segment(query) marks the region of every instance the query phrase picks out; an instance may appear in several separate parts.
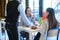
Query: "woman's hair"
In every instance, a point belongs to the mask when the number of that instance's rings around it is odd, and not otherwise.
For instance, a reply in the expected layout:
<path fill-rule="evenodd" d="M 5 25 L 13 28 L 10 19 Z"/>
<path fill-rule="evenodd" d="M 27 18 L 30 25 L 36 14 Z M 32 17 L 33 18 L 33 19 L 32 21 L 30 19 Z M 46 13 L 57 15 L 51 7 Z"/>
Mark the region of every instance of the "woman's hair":
<path fill-rule="evenodd" d="M 52 28 L 56 28 L 58 23 L 55 17 L 55 12 L 53 8 L 47 8 L 46 11 L 49 12 L 48 16 L 47 17 L 49 25 L 49 29 Z"/>
<path fill-rule="evenodd" d="M 27 9 L 31 9 L 28 7 L 26 7 L 25 12 L 26 15 L 27 13 Z"/>

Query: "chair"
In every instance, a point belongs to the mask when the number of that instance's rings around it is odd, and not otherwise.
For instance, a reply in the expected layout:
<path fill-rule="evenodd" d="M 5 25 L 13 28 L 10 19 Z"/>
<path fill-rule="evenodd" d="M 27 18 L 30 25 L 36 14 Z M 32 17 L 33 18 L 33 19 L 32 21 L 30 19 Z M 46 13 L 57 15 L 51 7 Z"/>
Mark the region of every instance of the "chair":
<path fill-rule="evenodd" d="M 59 40 L 59 36 L 60 28 L 60 22 L 59 24 L 58 32 L 57 36 L 57 40 Z"/>
<path fill-rule="evenodd" d="M 49 34 L 51 34 L 50 37 L 51 37 L 53 31 L 53 36 L 54 36 L 54 30 L 55 31 L 58 31 L 56 32 L 55 33 L 57 34 L 55 36 L 57 36 L 57 39 L 55 40 L 58 40 L 59 36 L 59 34 L 60 28 L 54 28 L 50 29 L 52 32 Z M 46 40 L 47 40 L 48 35 L 49 33 L 47 31 Z"/>

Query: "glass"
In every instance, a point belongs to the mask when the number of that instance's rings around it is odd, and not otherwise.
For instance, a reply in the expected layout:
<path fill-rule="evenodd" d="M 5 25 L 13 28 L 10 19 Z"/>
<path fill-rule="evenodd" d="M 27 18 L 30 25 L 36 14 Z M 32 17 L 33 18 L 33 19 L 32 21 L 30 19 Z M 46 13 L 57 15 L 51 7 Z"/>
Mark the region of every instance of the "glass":
<path fill-rule="evenodd" d="M 41 26 L 42 24 L 42 18 L 39 18 L 38 21 Z"/>

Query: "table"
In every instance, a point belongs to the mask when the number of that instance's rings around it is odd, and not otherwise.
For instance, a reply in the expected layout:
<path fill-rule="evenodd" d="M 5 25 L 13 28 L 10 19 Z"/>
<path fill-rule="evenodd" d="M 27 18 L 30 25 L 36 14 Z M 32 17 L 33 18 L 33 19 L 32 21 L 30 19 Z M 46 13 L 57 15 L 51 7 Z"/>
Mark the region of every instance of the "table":
<path fill-rule="evenodd" d="M 20 33 L 22 31 L 28 32 L 29 34 L 29 40 L 32 40 L 32 33 L 35 32 L 40 32 L 40 29 L 39 28 L 35 29 L 31 29 L 30 27 L 19 26 L 18 29 L 18 33 Z"/>

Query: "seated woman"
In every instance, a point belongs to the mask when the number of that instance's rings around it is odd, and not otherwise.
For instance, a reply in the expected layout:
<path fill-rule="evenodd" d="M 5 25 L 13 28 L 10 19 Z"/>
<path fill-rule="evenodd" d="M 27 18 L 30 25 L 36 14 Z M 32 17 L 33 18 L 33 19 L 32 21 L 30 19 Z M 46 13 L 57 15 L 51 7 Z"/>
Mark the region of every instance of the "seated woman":
<path fill-rule="evenodd" d="M 48 31 L 52 28 L 57 28 L 58 23 L 55 17 L 55 12 L 53 8 L 47 8 L 46 11 L 46 13 L 44 14 L 46 18 L 46 20 L 43 20 L 43 24 L 44 28 L 43 31 L 45 28 L 45 33 L 43 36 L 41 35 L 43 37 L 40 37 L 40 40 L 46 40 L 46 36 L 45 35 L 46 35 L 46 31 Z M 37 34 L 34 40 L 36 40 L 36 38 L 38 38 L 40 34 L 39 35 Z M 49 25 L 46 24 L 47 22 L 48 24 Z M 46 25 L 46 30 L 45 27 Z"/>
<path fill-rule="evenodd" d="M 31 9 L 29 7 L 26 8 L 25 12 L 28 19 L 29 19 L 29 20 L 32 24 L 34 24 L 34 26 L 37 26 L 38 25 L 38 22 L 36 22 L 31 12 Z M 26 40 L 29 40 L 29 33 L 23 31 L 21 33 L 22 36 L 26 38 Z M 27 25 L 23 21 L 22 22 L 24 26 L 30 27 Z M 31 28 L 36 28 L 36 27 L 31 27 Z M 40 33 L 39 33 L 40 34 Z M 40 36 L 40 35 L 39 36 Z"/>
<path fill-rule="evenodd" d="M 35 24 L 35 20 L 31 12 L 31 10 L 28 6 L 25 11 L 25 13 L 27 17 L 30 21 L 31 22 L 34 24 Z"/>

